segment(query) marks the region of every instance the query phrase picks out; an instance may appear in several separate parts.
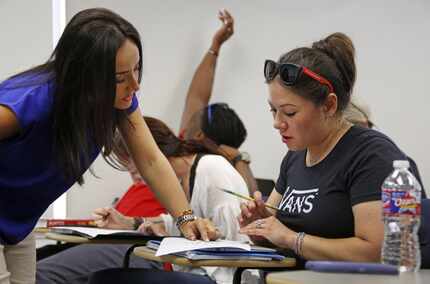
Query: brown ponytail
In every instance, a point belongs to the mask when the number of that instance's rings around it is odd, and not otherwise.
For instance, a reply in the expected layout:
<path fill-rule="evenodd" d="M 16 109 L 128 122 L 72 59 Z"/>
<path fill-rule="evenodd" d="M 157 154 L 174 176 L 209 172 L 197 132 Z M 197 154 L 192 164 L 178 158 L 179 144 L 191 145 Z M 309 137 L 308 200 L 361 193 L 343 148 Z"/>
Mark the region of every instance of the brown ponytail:
<path fill-rule="evenodd" d="M 324 39 L 313 43 L 312 48 L 322 51 L 335 61 L 337 67 L 342 77 L 342 81 L 345 89 L 347 93 L 351 94 L 356 78 L 356 67 L 354 57 L 355 59 L 355 49 L 351 40 L 349 37 L 342 33 L 337 32 L 330 35 Z"/>
<path fill-rule="evenodd" d="M 354 84 L 356 79 L 355 50 L 351 39 L 343 33 L 333 33 L 325 38 L 312 44 L 312 48 L 304 47 L 295 49 L 281 56 L 278 63 L 294 63 L 306 67 L 327 79 L 334 86 L 334 91 L 338 98 L 338 111 L 343 111 L 347 106 L 350 100 Z M 306 76 L 302 76 L 298 83 L 291 87 L 297 94 L 313 102 L 317 105 L 321 105 L 327 97 L 329 93 L 328 87 Z"/>

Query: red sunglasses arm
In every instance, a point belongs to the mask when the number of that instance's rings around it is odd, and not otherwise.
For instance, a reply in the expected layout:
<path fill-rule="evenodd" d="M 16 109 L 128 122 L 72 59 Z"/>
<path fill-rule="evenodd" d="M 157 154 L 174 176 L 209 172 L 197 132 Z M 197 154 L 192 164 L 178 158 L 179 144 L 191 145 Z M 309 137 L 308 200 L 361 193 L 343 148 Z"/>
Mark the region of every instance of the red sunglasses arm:
<path fill-rule="evenodd" d="M 325 85 L 328 86 L 330 93 L 334 93 L 334 89 L 332 85 L 328 80 L 321 76 L 317 74 L 305 67 L 303 67 L 303 72 L 312 78 L 320 82 L 320 83 Z"/>

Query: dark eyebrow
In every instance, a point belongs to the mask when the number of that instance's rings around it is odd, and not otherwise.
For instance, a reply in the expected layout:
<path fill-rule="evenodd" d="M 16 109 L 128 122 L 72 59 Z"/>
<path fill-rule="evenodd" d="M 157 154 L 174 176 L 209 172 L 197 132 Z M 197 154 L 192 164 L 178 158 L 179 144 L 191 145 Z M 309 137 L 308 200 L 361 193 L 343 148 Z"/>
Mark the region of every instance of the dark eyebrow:
<path fill-rule="evenodd" d="M 290 106 L 297 107 L 297 106 L 293 104 L 286 103 L 281 105 L 278 107 L 282 108 L 286 106 Z M 268 102 L 271 107 L 273 107 L 273 105 L 270 101 L 269 99 Z"/>
<path fill-rule="evenodd" d="M 280 105 L 281 108 L 286 106 L 290 106 L 297 107 L 296 105 L 287 103 L 285 104 Z"/>
<path fill-rule="evenodd" d="M 130 72 L 130 70 L 128 70 L 124 71 L 116 72 L 115 75 L 120 75 Z M 135 68 L 140 65 L 138 64 L 140 63 L 139 61 L 135 66 L 134 68 Z"/>
<path fill-rule="evenodd" d="M 120 75 L 130 72 L 128 71 L 123 71 L 119 72 L 116 72 L 115 75 Z"/>

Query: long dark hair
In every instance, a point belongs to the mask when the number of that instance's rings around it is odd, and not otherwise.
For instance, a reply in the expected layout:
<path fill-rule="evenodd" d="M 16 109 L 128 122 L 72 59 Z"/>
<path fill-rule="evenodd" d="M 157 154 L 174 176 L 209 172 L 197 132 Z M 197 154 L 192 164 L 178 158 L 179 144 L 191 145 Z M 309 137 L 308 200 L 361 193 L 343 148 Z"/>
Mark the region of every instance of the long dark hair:
<path fill-rule="evenodd" d="M 338 111 L 341 112 L 346 108 L 350 100 L 353 88 L 356 78 L 355 49 L 351 40 L 348 36 L 342 33 L 334 33 L 321 40 L 313 43 L 311 48 L 303 47 L 295 49 L 281 56 L 278 63 L 292 63 L 301 65 L 308 68 L 327 79 L 333 85 L 335 93 L 338 99 Z M 321 105 L 325 100 L 329 93 L 328 87 L 307 76 L 302 76 L 300 80 L 295 85 L 290 87 L 299 95 L 311 101 L 316 105 Z"/>
<path fill-rule="evenodd" d="M 138 47 L 140 58 L 139 83 L 142 75 L 142 45 L 138 31 L 126 20 L 117 14 L 109 10 L 101 8 L 82 10 L 72 18 L 66 27 L 55 49 L 47 62 L 13 77 L 40 74 L 48 76 L 35 76 L 38 78 L 53 79 L 55 83 L 55 90 L 53 96 L 53 151 L 58 163 L 62 169 L 66 178 L 83 183 L 82 175 L 89 163 L 89 158 L 95 147 L 102 150 L 103 158 L 109 155 L 113 147 L 113 140 L 115 131 L 119 122 L 127 119 L 126 111 L 115 109 L 114 104 L 116 92 L 115 72 L 117 51 L 128 38 Z"/>
<path fill-rule="evenodd" d="M 177 137 L 169 127 L 162 121 L 152 117 L 145 116 L 144 118 L 149 128 L 154 139 L 161 151 L 167 158 L 174 157 L 181 157 L 193 154 L 201 153 L 214 154 L 220 154 L 213 146 L 202 141 L 190 140 L 183 140 Z"/>
<path fill-rule="evenodd" d="M 145 116 L 144 119 L 156 143 L 161 151 L 167 158 L 174 157 L 182 157 L 194 154 L 202 153 L 205 154 L 212 154 L 223 155 L 217 149 L 217 145 L 209 140 L 198 141 L 194 140 L 183 140 L 177 137 L 169 127 L 165 123 L 158 119 L 151 117 Z M 112 154 L 109 158 L 110 164 L 121 170 L 125 170 L 130 159 L 130 155 L 124 142 L 119 132 L 116 132 L 114 139 L 115 143 Z"/>

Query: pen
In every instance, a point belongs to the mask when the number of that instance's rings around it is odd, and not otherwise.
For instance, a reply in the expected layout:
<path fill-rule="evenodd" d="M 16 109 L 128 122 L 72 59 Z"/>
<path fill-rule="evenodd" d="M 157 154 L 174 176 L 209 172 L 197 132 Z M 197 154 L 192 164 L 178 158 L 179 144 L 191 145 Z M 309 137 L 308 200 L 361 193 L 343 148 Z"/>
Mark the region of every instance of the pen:
<path fill-rule="evenodd" d="M 256 201 L 255 199 L 247 196 L 245 196 L 227 189 L 219 188 L 219 190 L 224 191 L 222 192 L 228 193 L 240 198 L 250 201 Z M 265 207 L 267 207 L 275 210 L 277 211 L 280 210 L 272 205 L 264 203 Z"/>

